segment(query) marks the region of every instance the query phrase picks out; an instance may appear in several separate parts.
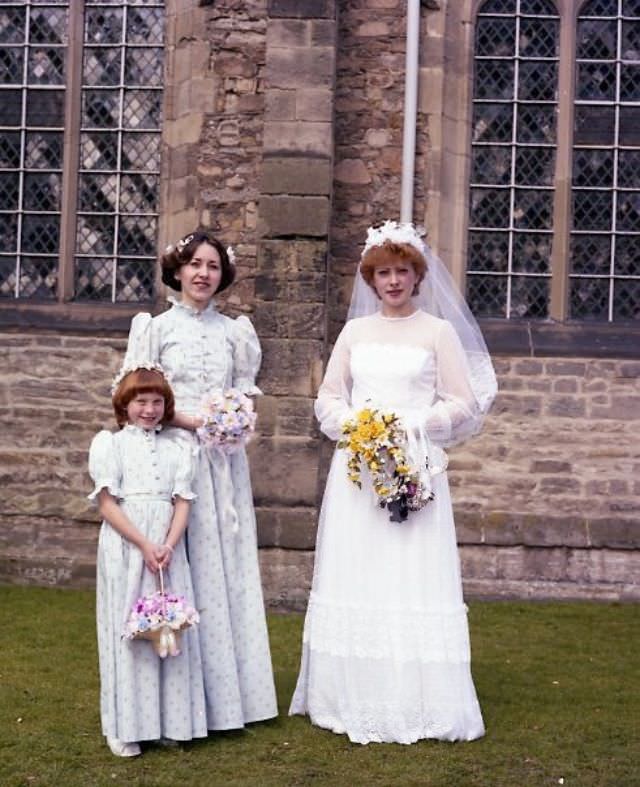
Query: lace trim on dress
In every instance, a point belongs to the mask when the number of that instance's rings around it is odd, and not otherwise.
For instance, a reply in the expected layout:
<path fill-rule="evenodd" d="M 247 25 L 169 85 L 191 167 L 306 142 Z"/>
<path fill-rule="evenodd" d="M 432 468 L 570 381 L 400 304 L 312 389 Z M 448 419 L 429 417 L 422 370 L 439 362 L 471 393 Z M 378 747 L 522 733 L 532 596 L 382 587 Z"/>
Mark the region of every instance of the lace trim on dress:
<path fill-rule="evenodd" d="M 467 608 L 464 604 L 437 611 L 424 608 L 371 608 L 360 605 L 348 605 L 320 598 L 312 593 L 307 611 L 303 640 L 313 651 L 328 653 L 335 656 L 386 659 L 403 662 L 408 661 L 460 663 L 470 662 L 470 647 L 467 620 Z"/>
<path fill-rule="evenodd" d="M 118 483 L 111 478 L 106 477 L 97 479 L 95 482 L 94 490 L 86 498 L 91 501 L 95 501 L 98 495 L 102 489 L 106 489 L 114 498 L 120 498 L 121 494 Z"/>
<path fill-rule="evenodd" d="M 200 310 L 185 303 L 173 295 L 169 295 L 167 299 L 173 306 L 183 310 L 195 316 L 213 312 L 218 312 L 217 306 L 214 300 L 210 301 L 205 308 Z"/>

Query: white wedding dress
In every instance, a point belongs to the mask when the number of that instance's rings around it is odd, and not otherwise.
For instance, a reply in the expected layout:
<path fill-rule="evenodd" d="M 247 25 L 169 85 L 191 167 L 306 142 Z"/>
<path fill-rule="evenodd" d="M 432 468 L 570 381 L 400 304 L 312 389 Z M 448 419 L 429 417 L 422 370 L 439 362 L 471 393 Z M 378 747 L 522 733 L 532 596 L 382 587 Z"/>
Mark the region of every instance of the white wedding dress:
<path fill-rule="evenodd" d="M 347 479 L 346 452 L 336 449 L 326 486 L 319 523 L 313 584 L 305 621 L 301 669 L 289 713 L 308 714 L 314 724 L 349 736 L 352 741 L 411 743 L 423 738 L 470 740 L 483 736 L 484 726 L 470 671 L 470 651 L 466 607 L 463 601 L 458 554 L 447 478 L 444 470 L 431 477 L 435 499 L 402 523 L 390 523 L 388 511 L 378 506 L 364 476 L 361 490 Z M 469 434 L 480 417 L 469 384 L 466 358 L 451 324 L 418 310 L 409 317 L 392 319 L 377 314 L 349 321 L 336 342 L 315 407 L 322 431 L 331 439 L 339 439 L 343 421 L 366 404 L 396 413 L 431 442 L 431 465 L 442 470 L 443 448 Z"/>

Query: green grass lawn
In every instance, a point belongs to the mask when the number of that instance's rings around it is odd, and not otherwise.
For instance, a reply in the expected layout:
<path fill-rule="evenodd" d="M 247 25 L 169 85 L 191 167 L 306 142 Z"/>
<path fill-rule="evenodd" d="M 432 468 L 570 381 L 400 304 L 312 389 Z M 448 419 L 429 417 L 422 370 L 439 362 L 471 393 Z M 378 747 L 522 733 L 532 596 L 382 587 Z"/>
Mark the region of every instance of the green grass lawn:
<path fill-rule="evenodd" d="M 487 728 L 486 738 L 472 743 L 421 742 L 410 746 L 387 744 L 354 745 L 345 737 L 312 727 L 306 718 L 285 715 L 297 672 L 302 620 L 299 615 L 271 616 L 269 623 L 280 706 L 280 718 L 236 732 L 215 735 L 173 751 L 148 747 L 141 758 L 123 761 L 110 755 L 99 730 L 97 660 L 94 636 L 94 594 L 86 592 L 0 586 L 0 608 L 7 617 L 0 650 L 0 786 L 26 785 L 311 785 L 441 785 L 446 787 L 549 785 L 588 787 L 640 785 L 640 608 L 631 605 L 512 603 L 471 603 L 470 608 L 474 676 Z"/>

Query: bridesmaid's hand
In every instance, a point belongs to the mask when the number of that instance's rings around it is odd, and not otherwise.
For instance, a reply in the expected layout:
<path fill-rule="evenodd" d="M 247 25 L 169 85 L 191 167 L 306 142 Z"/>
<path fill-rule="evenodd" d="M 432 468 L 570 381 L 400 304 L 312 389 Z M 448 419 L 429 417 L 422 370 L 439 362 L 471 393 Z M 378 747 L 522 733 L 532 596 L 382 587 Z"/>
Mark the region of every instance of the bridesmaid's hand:
<path fill-rule="evenodd" d="M 168 544 L 156 546 L 156 552 L 155 552 L 160 568 L 165 569 L 170 563 L 173 552 L 173 548 Z"/>
<path fill-rule="evenodd" d="M 145 541 L 142 547 L 140 547 L 146 567 L 153 573 L 157 573 L 160 566 L 158 558 L 156 554 L 157 546 L 149 541 Z"/>

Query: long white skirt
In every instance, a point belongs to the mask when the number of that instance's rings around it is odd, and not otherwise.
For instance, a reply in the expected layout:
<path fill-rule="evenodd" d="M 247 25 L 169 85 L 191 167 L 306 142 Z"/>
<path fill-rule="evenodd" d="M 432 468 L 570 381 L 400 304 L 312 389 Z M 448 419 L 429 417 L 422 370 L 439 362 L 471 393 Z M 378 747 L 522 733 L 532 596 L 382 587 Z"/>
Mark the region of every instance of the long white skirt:
<path fill-rule="evenodd" d="M 354 743 L 383 742 L 411 743 L 420 739 L 471 740 L 484 735 L 483 722 L 470 671 L 470 647 L 449 489 L 446 473 L 433 478 L 434 499 L 421 512 L 412 512 L 405 523 L 390 523 L 388 511 L 379 508 L 365 483 L 361 491 L 347 479 L 345 452 L 336 451 L 329 474 L 320 518 L 313 585 L 305 620 L 301 668 L 289 714 L 308 714 L 314 724 L 348 736 Z"/>

